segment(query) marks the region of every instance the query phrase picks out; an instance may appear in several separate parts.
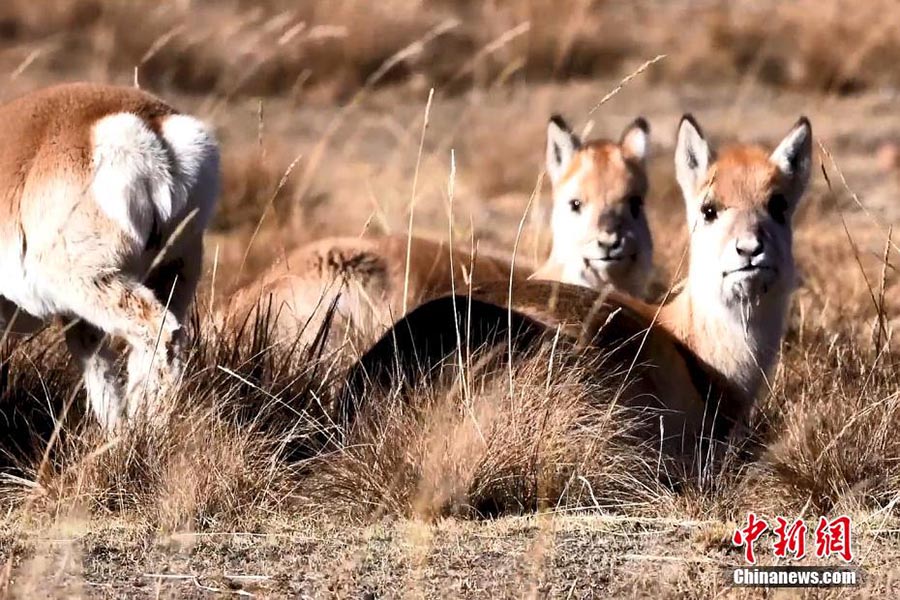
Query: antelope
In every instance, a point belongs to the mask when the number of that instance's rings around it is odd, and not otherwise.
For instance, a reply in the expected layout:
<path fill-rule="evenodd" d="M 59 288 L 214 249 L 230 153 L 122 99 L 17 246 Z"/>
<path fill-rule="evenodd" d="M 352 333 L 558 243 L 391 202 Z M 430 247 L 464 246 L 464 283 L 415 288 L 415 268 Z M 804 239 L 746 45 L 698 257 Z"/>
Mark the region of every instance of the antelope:
<path fill-rule="evenodd" d="M 451 249 L 449 244 L 405 235 L 387 235 L 368 238 L 346 237 L 326 238 L 298 247 L 255 281 L 239 290 L 230 306 L 218 316 L 220 325 L 241 326 L 261 317 L 276 342 L 289 343 L 298 340 L 307 344 L 315 340 L 327 321 L 327 345 L 334 349 L 349 334 L 351 338 L 375 332 L 381 333 L 408 310 L 428 299 L 456 290 L 465 293 L 473 284 L 495 280 L 509 281 L 510 275 L 523 277 L 531 273 L 527 266 L 518 265 L 513 270 L 511 260 L 476 252 L 474 256 L 463 250 Z M 409 261 L 407 278 L 407 248 L 409 244 Z"/>
<path fill-rule="evenodd" d="M 0 201 L 0 323 L 7 334 L 28 335 L 49 320 L 62 320 L 69 354 L 79 363 L 91 410 L 104 428 L 116 428 L 123 416 L 134 417 L 145 410 L 150 415 L 158 394 L 164 394 L 179 377 L 184 336 L 182 323 L 194 294 L 202 266 L 202 235 L 214 209 L 219 189 L 219 153 L 216 138 L 204 123 L 137 89 L 77 83 L 52 87 L 34 92 L 0 106 L 0 136 L 5 141 L 0 156 L 0 179 L 4 187 Z M 118 357 L 110 338 L 120 338 L 128 345 L 127 383 L 124 389 L 114 365 Z"/>
<path fill-rule="evenodd" d="M 756 145 L 731 145 L 715 154 L 694 118 L 685 114 L 679 125 L 675 155 L 676 176 L 684 197 L 690 234 L 688 270 L 685 285 L 668 304 L 651 305 L 614 291 L 604 295 L 572 285 L 529 281 L 510 291 L 502 286 L 484 286 L 474 291 L 469 311 L 457 317 L 459 299 L 447 296 L 427 302 L 399 321 L 351 367 L 341 402 L 344 419 L 352 418 L 369 385 L 393 385 L 398 372 L 411 383 L 456 349 L 459 318 L 467 320 L 462 332 L 473 332 L 464 342 L 471 348 L 486 344 L 512 351 L 533 346 L 543 335 L 556 333 L 581 345 L 587 354 L 604 358 L 599 367 L 606 373 L 626 373 L 618 399 L 639 407 L 658 411 L 667 453 L 678 454 L 698 439 L 722 439 L 747 415 L 777 360 L 794 284 L 792 220 L 811 175 L 812 133 L 810 122 L 803 116 L 771 153 Z"/>
<path fill-rule="evenodd" d="M 559 115 L 554 115 L 547 124 L 546 171 L 551 181 L 553 196 L 552 223 L 552 249 L 546 262 L 531 276 L 535 279 L 552 280 L 598 289 L 609 286 L 637 297 L 645 296 L 651 270 L 653 250 L 652 239 L 644 211 L 644 203 L 648 189 L 646 162 L 650 140 L 650 130 L 646 119 L 637 118 L 624 131 L 619 142 L 595 139 L 584 144 Z"/>
<path fill-rule="evenodd" d="M 522 264 L 511 270 L 512 261 L 488 255 L 475 255 L 474 273 L 467 273 L 473 258 L 467 252 L 453 252 L 453 277 L 450 270 L 451 254 L 448 246 L 422 238 L 412 238 L 408 282 L 406 276 L 407 236 L 386 236 L 379 238 L 327 238 L 299 248 L 243 289 L 219 319 L 220 324 L 251 319 L 267 314 L 276 340 L 288 341 L 300 338 L 311 342 L 329 315 L 328 306 L 336 305 L 328 335 L 333 342 L 349 331 L 360 333 L 366 329 L 383 330 L 407 310 L 428 299 L 456 289 L 467 290 L 473 281 L 509 280 L 510 274 L 526 276 L 532 271 Z M 553 116 L 548 124 L 547 168 L 554 186 L 553 245 L 549 259 L 530 276 L 537 279 L 558 280 L 598 288 L 613 285 L 637 296 L 644 293 L 652 259 L 652 242 L 642 206 L 647 189 L 645 162 L 649 140 L 649 127 L 643 118 L 636 119 L 623 133 L 620 143 L 598 140 L 583 144 L 560 116 Z"/>

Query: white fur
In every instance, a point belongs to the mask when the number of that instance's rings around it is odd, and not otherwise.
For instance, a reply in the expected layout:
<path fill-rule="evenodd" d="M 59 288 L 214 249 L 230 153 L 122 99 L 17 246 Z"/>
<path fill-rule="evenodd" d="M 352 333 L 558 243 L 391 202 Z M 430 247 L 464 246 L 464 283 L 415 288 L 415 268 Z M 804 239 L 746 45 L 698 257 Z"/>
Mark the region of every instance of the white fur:
<path fill-rule="evenodd" d="M 546 169 L 553 185 L 557 184 L 566 171 L 575 153 L 581 144 L 579 138 L 565 127 L 561 127 L 556 121 L 552 120 L 548 123 L 546 157 Z"/>
<path fill-rule="evenodd" d="M 791 292 L 788 288 L 773 289 L 764 297 L 745 298 L 734 303 L 730 296 L 722 297 L 723 292 L 718 281 L 702 281 L 696 278 L 689 280 L 683 294 L 678 300 L 691 303 L 693 320 L 690 326 L 694 351 L 707 362 L 715 367 L 744 394 L 748 402 L 754 399 L 764 379 L 770 372 L 775 363 L 785 328 Z M 701 261 L 691 263 L 691 268 L 699 270 Z M 792 270 L 792 264 L 781 265 L 786 270 Z"/>
<path fill-rule="evenodd" d="M 183 209 L 186 199 L 185 187 L 174 184 L 172 169 L 166 150 L 160 139 L 138 116 L 128 113 L 118 113 L 100 119 L 93 127 L 93 160 L 94 172 L 91 187 L 93 196 L 103 212 L 123 230 L 140 248 L 147 242 L 155 219 L 165 222 Z"/>
<path fill-rule="evenodd" d="M 188 210 L 198 210 L 196 221 L 202 229 L 207 226 L 215 207 L 219 189 L 219 168 L 220 158 L 217 140 L 212 132 L 203 122 L 189 115 L 172 115 L 163 120 L 161 135 L 170 147 L 174 156 L 174 166 L 178 173 L 177 184 L 191 194 Z"/>
<path fill-rule="evenodd" d="M 712 161 L 712 151 L 702 134 L 689 119 L 683 119 L 680 125 L 677 138 L 675 155 L 676 177 L 685 199 L 688 205 L 688 209 L 692 211 L 697 204 L 698 187 L 706 178 L 709 166 Z"/>
<path fill-rule="evenodd" d="M 641 162 L 645 162 L 647 158 L 649 149 L 650 137 L 649 132 L 644 130 L 639 126 L 635 125 L 626 130 L 622 138 L 621 143 L 624 152 L 631 157 Z"/>
<path fill-rule="evenodd" d="M 532 278 L 554 280 L 596 289 L 614 287 L 638 297 L 645 295 L 651 269 L 653 249 L 652 238 L 643 208 L 635 216 L 630 206 L 633 190 L 629 189 L 632 173 L 628 162 L 638 160 L 638 168 L 642 169 L 649 142 L 648 126 L 640 120 L 626 127 L 618 147 L 614 148 L 605 173 L 598 173 L 597 164 L 588 155 L 572 174 L 572 160 L 581 152 L 594 152 L 591 148 L 585 149 L 560 118 L 553 118 L 548 125 L 547 154 L 547 170 L 552 180 L 553 202 L 551 224 L 553 235 L 550 255 L 544 265 L 533 274 Z M 622 258 L 609 260 L 600 246 L 613 246 L 617 239 L 621 242 L 615 251 L 625 254 Z M 589 183 L 605 174 L 603 190 Z M 580 202 L 580 208 L 575 212 L 571 204 L 574 199 Z"/>
<path fill-rule="evenodd" d="M 92 405 L 92 409 L 100 422 L 101 426 L 108 429 L 112 429 L 117 425 L 121 410 L 120 403 L 121 389 L 114 368 L 114 362 L 105 359 L 99 354 L 89 354 L 82 360 L 82 367 L 84 374 L 84 386 Z"/>
<path fill-rule="evenodd" d="M 721 212 L 710 223 L 704 220 L 699 209 L 712 153 L 702 134 L 689 119 L 683 119 L 679 132 L 675 159 L 679 182 L 683 192 L 691 231 L 689 272 L 686 290 L 670 305 L 675 327 L 704 361 L 713 366 L 741 391 L 747 407 L 754 400 L 761 385 L 775 364 L 786 325 L 790 299 L 794 283 L 794 265 L 790 216 L 784 221 L 776 221 L 766 210 L 767 190 L 756 190 L 760 197 L 746 197 Z M 804 119 L 779 145 L 769 160 L 789 177 L 787 189 L 783 192 L 790 206 L 799 202 L 808 182 L 811 145 L 811 129 Z M 764 266 L 768 269 L 753 275 L 739 270 L 748 266 Z M 757 246 L 761 252 L 751 255 L 738 249 Z"/>
<path fill-rule="evenodd" d="M 25 176 L 18 212 L 6 225 L 7 236 L 0 240 L 0 325 L 8 323 L 18 306 L 20 313 L 13 326 L 16 332 L 32 331 L 41 320 L 58 315 L 69 323 L 66 339 L 70 352 L 83 369 L 86 390 L 94 413 L 103 426 L 114 428 L 125 412 L 133 417 L 141 406 L 153 407 L 153 398 L 171 388 L 178 377 L 181 328 L 201 271 L 203 230 L 211 217 L 219 189 L 219 151 L 214 135 L 194 117 L 177 115 L 163 118 L 159 135 L 137 115 L 123 112 L 101 118 L 91 126 L 92 160 L 83 173 L 49 164 L 51 171 Z M 170 236 L 181 218 L 197 209 L 196 225 L 190 228 L 157 266 L 164 280 L 177 282 L 170 307 L 163 306 L 171 289 L 151 289 L 142 283 L 160 248 L 148 244 L 155 226 L 162 237 Z M 116 354 L 104 340 L 107 335 L 122 338 L 129 346 L 127 393 L 116 375 Z"/>
<path fill-rule="evenodd" d="M 812 159 L 812 133 L 809 121 L 804 118 L 798 122 L 779 144 L 770 156 L 770 161 L 774 164 L 797 185 L 805 187 L 810 176 Z M 792 201 L 790 207 L 793 213 L 797 198 L 790 194 L 788 199 Z"/>
<path fill-rule="evenodd" d="M 63 176 L 36 184 L 26 184 L 23 196 L 28 195 L 29 202 L 23 202 L 19 209 L 25 214 L 33 207 L 38 206 L 36 224 L 41 230 L 33 231 L 21 220 L 14 235 L 0 243 L 0 295 L 16 305 L 21 313 L 23 311 L 36 319 L 44 319 L 63 312 L 66 306 L 60 297 L 69 292 L 67 288 L 59 289 L 59 285 L 47 278 L 42 264 L 35 258 L 34 247 L 50 244 L 63 250 L 67 243 L 61 234 L 66 224 L 72 217 L 70 209 L 64 208 L 71 205 L 71 200 L 83 191 Z M 47 207 L 61 207 L 56 210 L 47 210 Z M 60 270 L 66 267 L 61 265 Z"/>

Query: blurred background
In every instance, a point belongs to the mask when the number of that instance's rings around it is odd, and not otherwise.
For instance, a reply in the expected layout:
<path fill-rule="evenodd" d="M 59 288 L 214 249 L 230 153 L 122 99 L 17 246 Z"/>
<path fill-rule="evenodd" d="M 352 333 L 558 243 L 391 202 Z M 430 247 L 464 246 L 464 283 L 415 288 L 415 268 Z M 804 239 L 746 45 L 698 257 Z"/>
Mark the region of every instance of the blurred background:
<path fill-rule="evenodd" d="M 652 185 L 648 205 L 662 272 L 667 275 L 681 255 L 684 227 L 671 165 L 675 126 L 682 112 L 693 111 L 712 138 L 775 143 L 802 113 L 811 117 L 817 137 L 830 151 L 870 215 L 848 194 L 828 159 L 833 192 L 817 172 L 803 221 L 831 224 L 809 234 L 817 256 L 836 239 L 847 248 L 837 209 L 844 213 L 864 258 L 883 254 L 885 227 L 900 220 L 898 161 L 900 78 L 900 7 L 892 0 L 706 1 L 478 0 L 129 0 L 5 0 L 0 6 L 0 71 L 6 75 L 1 94 L 5 99 L 46 84 L 81 79 L 138 85 L 215 123 L 223 144 L 225 189 L 208 244 L 208 262 L 217 261 L 217 285 L 225 291 L 241 284 L 293 246 L 324 235 L 406 230 L 429 89 L 435 88 L 415 193 L 415 232 L 446 239 L 452 213 L 454 236 L 508 253 L 524 214 L 522 253 L 533 260 L 547 250 L 549 185 L 538 186 L 547 117 L 558 111 L 591 137 L 615 137 L 638 113 L 648 118 L 653 130 Z M 597 104 L 627 76 L 658 55 L 666 55 L 640 73 L 601 107 Z M 448 192 L 452 151 L 456 164 L 452 211 Z"/>

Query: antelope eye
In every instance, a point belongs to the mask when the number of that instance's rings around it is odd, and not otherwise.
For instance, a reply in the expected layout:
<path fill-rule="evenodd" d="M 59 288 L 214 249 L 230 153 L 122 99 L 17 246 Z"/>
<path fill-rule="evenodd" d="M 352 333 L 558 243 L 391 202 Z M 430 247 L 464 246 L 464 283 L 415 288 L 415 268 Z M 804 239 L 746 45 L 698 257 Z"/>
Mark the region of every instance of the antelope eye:
<path fill-rule="evenodd" d="M 788 203 L 786 198 L 782 193 L 777 193 L 772 195 L 768 202 L 768 206 L 767 209 L 772 218 L 778 223 L 782 225 L 786 223 L 786 219 L 788 208 Z"/>
<path fill-rule="evenodd" d="M 700 209 L 706 223 L 711 223 L 717 219 L 718 213 L 718 209 L 713 203 L 707 203 L 702 205 Z"/>
<path fill-rule="evenodd" d="M 580 199 L 573 199 L 569 201 L 569 205 L 572 211 L 577 214 L 580 213 L 582 207 L 582 203 Z"/>
<path fill-rule="evenodd" d="M 643 197 L 636 195 L 630 197 L 628 201 L 630 210 L 633 217 L 636 218 L 640 215 L 643 205 Z"/>

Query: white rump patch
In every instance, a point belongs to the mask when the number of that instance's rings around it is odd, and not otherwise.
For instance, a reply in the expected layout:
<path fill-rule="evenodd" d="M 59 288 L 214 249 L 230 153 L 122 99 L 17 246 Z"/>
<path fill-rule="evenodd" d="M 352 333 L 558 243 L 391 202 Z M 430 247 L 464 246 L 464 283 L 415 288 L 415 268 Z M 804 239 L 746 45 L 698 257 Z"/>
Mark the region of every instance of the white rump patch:
<path fill-rule="evenodd" d="M 213 214 L 219 191 L 219 149 L 215 136 L 203 122 L 191 116 L 185 115 L 173 115 L 165 118 L 162 125 L 162 136 L 170 147 L 175 161 L 174 169 L 179 190 L 179 195 L 186 198 L 186 213 L 197 209 L 196 221 L 204 230 Z"/>
<path fill-rule="evenodd" d="M 126 234 L 142 246 L 146 244 L 155 219 L 165 222 L 185 203 L 185 194 L 173 186 L 172 170 L 166 149 L 159 138 L 140 117 L 130 113 L 118 113 L 103 118 L 96 122 L 93 128 L 93 159 L 94 175 L 91 187 L 94 198 L 104 213 L 124 230 Z"/>

